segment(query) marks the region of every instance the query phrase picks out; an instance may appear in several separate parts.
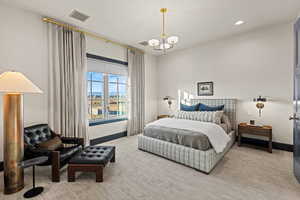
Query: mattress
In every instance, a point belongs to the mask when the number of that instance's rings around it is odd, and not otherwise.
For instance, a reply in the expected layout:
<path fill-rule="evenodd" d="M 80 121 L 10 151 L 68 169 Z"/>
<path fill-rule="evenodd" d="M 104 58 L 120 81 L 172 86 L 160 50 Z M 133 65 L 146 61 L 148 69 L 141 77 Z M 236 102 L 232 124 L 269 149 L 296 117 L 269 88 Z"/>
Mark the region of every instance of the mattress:
<path fill-rule="evenodd" d="M 201 133 L 193 131 L 188 130 L 178 129 L 160 126 L 150 125 L 151 126 L 147 126 L 144 130 L 144 136 L 145 136 L 177 144 L 196 149 L 205 151 L 205 150 L 211 149 L 212 147 L 207 136 Z"/>

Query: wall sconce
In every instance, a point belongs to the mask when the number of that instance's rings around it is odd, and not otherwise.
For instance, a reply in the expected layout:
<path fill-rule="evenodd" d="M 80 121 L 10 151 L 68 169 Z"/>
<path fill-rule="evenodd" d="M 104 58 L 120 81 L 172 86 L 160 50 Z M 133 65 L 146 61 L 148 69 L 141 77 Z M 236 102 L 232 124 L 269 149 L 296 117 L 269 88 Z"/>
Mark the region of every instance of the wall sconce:
<path fill-rule="evenodd" d="M 268 100 L 260 95 L 258 98 L 254 98 L 253 101 L 258 103 L 256 103 L 256 106 L 259 110 L 259 117 L 261 117 L 261 111 L 264 107 L 264 102 L 265 102 Z"/>
<path fill-rule="evenodd" d="M 175 99 L 170 96 L 167 96 L 163 98 L 163 100 L 168 102 L 169 108 L 171 108 L 172 100 L 173 100 Z"/>

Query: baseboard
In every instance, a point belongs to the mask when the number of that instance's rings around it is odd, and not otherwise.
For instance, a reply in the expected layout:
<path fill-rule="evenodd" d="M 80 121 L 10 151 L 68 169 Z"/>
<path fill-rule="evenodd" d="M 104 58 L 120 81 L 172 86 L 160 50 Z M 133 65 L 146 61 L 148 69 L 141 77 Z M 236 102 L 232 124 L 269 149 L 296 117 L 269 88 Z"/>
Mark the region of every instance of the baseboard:
<path fill-rule="evenodd" d="M 0 172 L 4 170 L 4 161 L 0 161 Z"/>
<path fill-rule="evenodd" d="M 250 145 L 254 145 L 262 147 L 266 147 L 268 145 L 268 141 L 266 141 L 258 139 L 252 138 L 242 137 L 242 143 L 248 144 Z M 294 150 L 294 145 L 290 144 L 280 143 L 276 142 L 272 142 L 273 149 L 284 150 L 284 151 L 293 152 Z"/>
<path fill-rule="evenodd" d="M 97 138 L 90 140 L 90 145 L 94 145 L 99 144 L 113 140 L 123 137 L 127 136 L 127 131 L 123 131 L 125 132 L 122 132 L 110 135 Z"/>

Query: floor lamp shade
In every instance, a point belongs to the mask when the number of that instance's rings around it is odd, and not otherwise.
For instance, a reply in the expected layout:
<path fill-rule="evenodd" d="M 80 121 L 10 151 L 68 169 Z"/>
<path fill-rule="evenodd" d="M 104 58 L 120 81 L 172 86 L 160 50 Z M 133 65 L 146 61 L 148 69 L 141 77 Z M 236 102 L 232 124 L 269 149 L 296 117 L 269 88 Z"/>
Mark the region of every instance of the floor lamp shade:
<path fill-rule="evenodd" d="M 24 188 L 24 175 L 23 170 L 20 165 L 23 159 L 24 153 L 24 146 L 23 133 L 24 129 L 23 120 L 23 93 L 42 93 L 42 91 L 36 86 L 20 72 L 5 72 L 0 75 L 0 92 L 4 93 L 3 100 L 4 137 L 4 187 L 5 185 L 4 192 L 5 194 L 9 194 L 14 193 Z"/>
<path fill-rule="evenodd" d="M 28 79 L 21 73 L 19 72 L 5 72 L 0 75 L 0 92 L 5 93 L 21 93 L 19 94 L 28 93 L 42 93 L 42 91 Z"/>

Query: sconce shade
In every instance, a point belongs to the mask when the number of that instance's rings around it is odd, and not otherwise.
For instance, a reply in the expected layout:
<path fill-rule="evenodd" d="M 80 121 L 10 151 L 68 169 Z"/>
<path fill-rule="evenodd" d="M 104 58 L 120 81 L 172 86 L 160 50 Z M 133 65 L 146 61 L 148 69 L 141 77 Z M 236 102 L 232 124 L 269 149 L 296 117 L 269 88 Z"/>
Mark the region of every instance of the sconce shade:
<path fill-rule="evenodd" d="M 173 100 L 175 99 L 170 96 L 166 96 L 162 99 L 165 100 Z"/>
<path fill-rule="evenodd" d="M 0 75 L 0 92 L 5 93 L 44 93 L 35 85 L 21 73 L 19 72 L 14 72 L 8 71 L 10 72 L 5 72 Z"/>
<path fill-rule="evenodd" d="M 259 98 L 254 98 L 253 101 L 256 102 L 266 102 L 267 101 L 266 98 L 265 98 L 261 96 L 257 97 Z"/>

